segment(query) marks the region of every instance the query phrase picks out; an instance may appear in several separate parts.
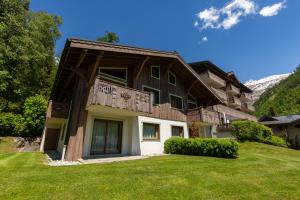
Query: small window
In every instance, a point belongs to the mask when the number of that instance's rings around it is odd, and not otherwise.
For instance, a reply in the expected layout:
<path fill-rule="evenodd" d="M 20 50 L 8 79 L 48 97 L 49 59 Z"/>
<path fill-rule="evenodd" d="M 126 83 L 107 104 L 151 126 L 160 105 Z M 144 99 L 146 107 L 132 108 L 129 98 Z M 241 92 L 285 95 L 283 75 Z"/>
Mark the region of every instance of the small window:
<path fill-rule="evenodd" d="M 159 124 L 143 123 L 143 139 L 146 140 L 159 140 Z"/>
<path fill-rule="evenodd" d="M 171 106 L 172 108 L 176 108 L 182 110 L 183 110 L 183 101 L 181 97 L 173 95 L 170 95 L 170 100 Z"/>
<path fill-rule="evenodd" d="M 144 85 L 143 90 L 143 91 L 153 93 L 153 100 L 152 98 L 153 105 L 158 105 L 160 102 L 160 91 L 152 88 L 146 87 Z"/>
<path fill-rule="evenodd" d="M 197 108 L 197 102 L 195 98 L 191 95 L 188 95 L 188 103 L 187 101 L 188 105 L 188 109 L 192 109 Z"/>
<path fill-rule="evenodd" d="M 151 77 L 158 79 L 160 79 L 160 66 L 151 66 Z"/>
<path fill-rule="evenodd" d="M 184 134 L 183 127 L 179 126 L 173 126 L 171 127 L 172 135 L 172 136 L 183 137 L 184 137 Z"/>
<path fill-rule="evenodd" d="M 105 79 L 113 82 L 122 83 L 126 83 L 127 81 L 127 68 L 123 68 L 105 67 L 100 67 L 99 69 L 99 73 L 101 77 Z"/>
<path fill-rule="evenodd" d="M 177 86 L 176 85 L 176 77 L 173 73 L 169 72 L 168 77 L 169 80 L 168 80 L 170 84 Z"/>

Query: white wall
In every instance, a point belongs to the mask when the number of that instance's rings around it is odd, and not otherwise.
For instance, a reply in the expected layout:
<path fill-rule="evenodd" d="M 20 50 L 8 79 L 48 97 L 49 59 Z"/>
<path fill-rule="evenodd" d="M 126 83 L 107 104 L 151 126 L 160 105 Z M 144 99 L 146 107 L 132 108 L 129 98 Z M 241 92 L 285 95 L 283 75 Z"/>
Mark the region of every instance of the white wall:
<path fill-rule="evenodd" d="M 133 124 L 139 127 L 133 127 L 134 132 L 133 133 L 133 139 L 134 141 L 138 141 L 140 142 L 140 154 L 143 155 L 162 154 L 164 151 L 164 143 L 167 139 L 171 137 L 171 126 L 182 126 L 184 130 L 184 137 L 188 139 L 188 131 L 187 124 L 186 122 L 182 122 L 166 120 L 159 119 L 146 117 L 142 116 L 138 116 L 140 117 L 137 117 L 137 124 Z M 160 139 L 156 141 L 147 140 L 143 140 L 143 123 L 152 123 L 159 124 L 160 134 Z M 139 153 L 138 151 L 135 151 L 132 153 Z M 133 150 L 136 150 L 138 148 L 133 148 Z"/>
<path fill-rule="evenodd" d="M 90 155 L 90 151 L 92 136 L 94 120 L 97 119 L 112 120 L 119 121 L 123 122 L 122 133 L 122 141 L 121 154 L 126 155 L 131 154 L 132 150 L 132 122 L 134 117 L 123 116 L 119 116 L 112 114 L 111 115 L 100 113 L 96 113 L 89 111 L 88 114 L 85 133 L 84 144 L 83 157 L 89 157 Z"/>

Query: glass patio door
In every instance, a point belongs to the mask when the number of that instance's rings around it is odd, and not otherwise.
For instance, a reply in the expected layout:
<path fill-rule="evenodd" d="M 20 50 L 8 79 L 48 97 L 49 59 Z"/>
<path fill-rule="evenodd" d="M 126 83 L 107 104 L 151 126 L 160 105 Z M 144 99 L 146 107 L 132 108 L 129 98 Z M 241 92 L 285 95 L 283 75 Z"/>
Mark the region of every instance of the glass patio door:
<path fill-rule="evenodd" d="M 91 151 L 91 155 L 112 154 L 116 154 L 121 153 L 121 146 L 122 126 L 122 122 L 115 121 L 101 120 L 96 119 L 94 122 L 93 132 L 92 134 Z"/>

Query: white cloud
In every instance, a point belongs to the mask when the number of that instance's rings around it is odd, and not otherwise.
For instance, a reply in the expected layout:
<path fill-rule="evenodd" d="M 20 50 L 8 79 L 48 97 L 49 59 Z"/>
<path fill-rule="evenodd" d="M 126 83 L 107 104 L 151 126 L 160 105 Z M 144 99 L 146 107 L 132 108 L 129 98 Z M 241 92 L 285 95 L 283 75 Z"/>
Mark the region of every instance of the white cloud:
<path fill-rule="evenodd" d="M 255 0 L 231 0 L 221 8 L 211 7 L 207 9 L 200 11 L 197 15 L 198 20 L 194 24 L 195 27 L 199 28 L 199 30 L 210 29 L 229 29 L 241 22 L 242 18 L 251 15 L 259 14 L 255 11 L 259 7 Z M 285 0 L 284 1 L 262 8 L 259 13 L 260 15 L 265 16 L 272 16 L 278 14 L 279 10 L 285 7 Z"/>
<path fill-rule="evenodd" d="M 201 41 L 203 42 L 207 42 L 208 40 L 209 39 L 205 36 L 206 37 L 203 37 Z"/>
<path fill-rule="evenodd" d="M 223 28 L 224 29 L 228 29 L 240 22 L 240 18 L 243 16 L 249 15 L 250 14 L 255 13 L 255 9 L 256 5 L 253 0 L 233 0 L 221 8 L 218 9 L 214 7 L 211 7 L 200 12 L 197 15 L 198 19 L 202 22 L 201 30 L 210 28 L 215 29 Z"/>
<path fill-rule="evenodd" d="M 273 16 L 278 14 L 280 10 L 286 7 L 285 2 L 286 1 L 281 1 L 283 2 L 276 3 L 270 6 L 266 6 L 261 9 L 259 13 L 261 15 L 265 17 L 268 17 Z"/>

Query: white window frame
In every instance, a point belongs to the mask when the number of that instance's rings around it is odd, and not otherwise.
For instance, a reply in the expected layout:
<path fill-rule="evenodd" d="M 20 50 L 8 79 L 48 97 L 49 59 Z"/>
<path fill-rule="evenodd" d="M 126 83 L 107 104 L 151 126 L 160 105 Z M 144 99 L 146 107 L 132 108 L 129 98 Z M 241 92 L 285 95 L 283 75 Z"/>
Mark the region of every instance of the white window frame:
<path fill-rule="evenodd" d="M 109 80 L 123 84 L 125 84 L 126 87 L 128 83 L 128 68 L 126 67 L 99 67 L 98 69 L 98 73 L 100 76 L 101 77 L 105 79 Z M 105 73 L 101 72 L 101 69 L 125 69 L 126 71 L 126 79 L 119 78 Z"/>
<path fill-rule="evenodd" d="M 183 102 L 183 97 L 181 96 L 176 95 L 172 93 L 169 93 L 169 100 L 171 108 L 178 109 L 179 110 L 183 110 L 184 109 Z M 171 101 L 171 96 L 180 98 L 181 100 L 181 109 L 173 107 L 172 108 Z"/>
<path fill-rule="evenodd" d="M 161 124 L 159 123 L 146 121 L 142 121 L 142 141 L 160 141 L 161 133 Z M 156 139 L 144 138 L 144 124 L 149 124 L 158 125 L 158 137 Z"/>
<path fill-rule="evenodd" d="M 153 103 L 156 105 L 159 105 L 161 101 L 161 99 L 160 90 L 146 85 L 142 85 L 142 89 L 145 93 L 147 91 L 144 91 L 144 88 L 146 88 L 157 91 L 159 96 L 159 100 L 158 104 Z"/>
<path fill-rule="evenodd" d="M 171 137 L 173 137 L 172 130 L 173 127 L 182 127 L 183 132 L 182 135 L 183 133 L 182 137 L 183 139 L 185 134 L 184 127 L 185 126 L 180 125 L 176 125 L 172 124 L 170 125 L 171 133 Z"/>
<path fill-rule="evenodd" d="M 151 78 L 153 78 L 159 80 L 160 80 L 160 66 L 158 65 L 151 65 Z M 152 72 L 153 68 L 159 68 L 159 77 L 158 78 L 152 75 Z"/>
<path fill-rule="evenodd" d="M 176 86 L 177 82 L 177 78 L 175 74 L 170 71 L 168 71 L 168 83 L 172 85 Z M 171 83 L 170 80 L 170 75 L 174 76 L 175 80 L 175 84 Z"/>

